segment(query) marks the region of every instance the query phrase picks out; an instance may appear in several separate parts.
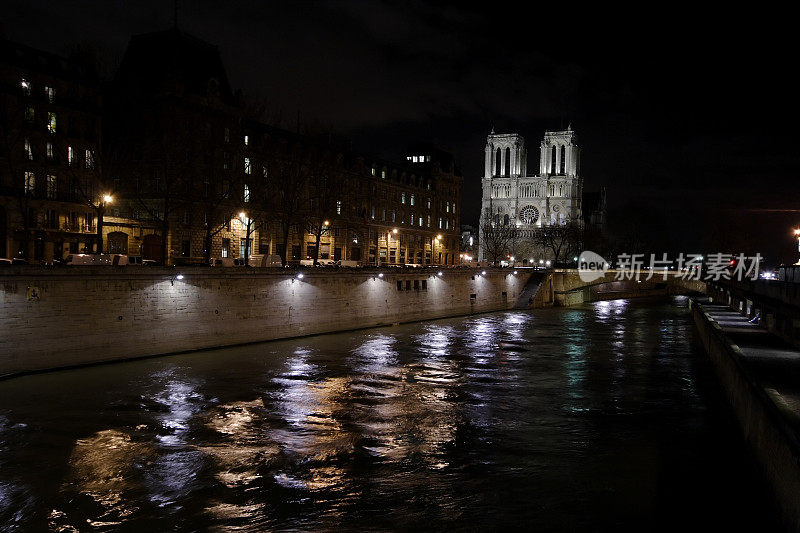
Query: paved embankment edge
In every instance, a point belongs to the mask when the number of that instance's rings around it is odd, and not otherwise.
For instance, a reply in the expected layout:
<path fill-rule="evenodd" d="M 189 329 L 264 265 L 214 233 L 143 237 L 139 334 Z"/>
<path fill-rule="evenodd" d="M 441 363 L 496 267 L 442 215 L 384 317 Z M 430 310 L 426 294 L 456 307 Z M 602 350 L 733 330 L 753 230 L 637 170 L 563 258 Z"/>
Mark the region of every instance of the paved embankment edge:
<path fill-rule="evenodd" d="M 710 359 L 720 380 L 747 442 L 751 446 L 771 485 L 777 502 L 782 514 L 782 520 L 790 531 L 800 531 L 800 444 L 795 433 L 772 400 L 747 369 L 743 354 L 738 346 L 729 339 L 720 326 L 707 312 L 700 302 L 693 300 L 691 305 L 695 324 L 700 340 Z"/>

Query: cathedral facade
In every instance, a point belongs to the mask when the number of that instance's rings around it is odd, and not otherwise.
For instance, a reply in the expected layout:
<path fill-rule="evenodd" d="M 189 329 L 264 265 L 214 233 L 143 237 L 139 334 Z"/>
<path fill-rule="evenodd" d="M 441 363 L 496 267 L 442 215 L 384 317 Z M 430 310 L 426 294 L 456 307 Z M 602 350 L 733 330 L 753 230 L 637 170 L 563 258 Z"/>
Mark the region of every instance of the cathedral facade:
<path fill-rule="evenodd" d="M 580 150 L 575 132 L 569 127 L 561 131 L 546 131 L 540 145 L 538 172 L 529 174 L 527 167 L 527 150 L 524 138 L 518 134 L 497 134 L 493 131 L 487 138 L 485 150 L 485 169 L 482 181 L 482 206 L 480 218 L 480 229 L 489 224 L 496 226 L 515 226 L 522 246 L 533 252 L 533 246 L 524 246 L 525 241 L 531 242 L 537 229 L 551 225 L 564 225 L 573 221 L 582 221 L 582 205 L 583 182 L 580 173 Z M 479 242 L 479 260 L 488 260 L 481 238 Z M 541 256 L 545 252 L 540 251 L 536 254 Z"/>

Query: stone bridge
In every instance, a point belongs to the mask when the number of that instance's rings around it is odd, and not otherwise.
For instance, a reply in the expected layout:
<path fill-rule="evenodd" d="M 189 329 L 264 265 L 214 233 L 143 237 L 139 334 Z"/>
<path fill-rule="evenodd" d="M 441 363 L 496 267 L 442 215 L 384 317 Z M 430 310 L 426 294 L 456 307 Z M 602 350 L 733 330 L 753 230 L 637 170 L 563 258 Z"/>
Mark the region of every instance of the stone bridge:
<path fill-rule="evenodd" d="M 605 300 L 676 294 L 694 294 L 706 292 L 706 285 L 704 281 L 684 279 L 681 273 L 668 271 L 665 277 L 663 272 L 653 273 L 651 278 L 647 279 L 650 274 L 647 270 L 640 273 L 639 279 L 620 279 L 620 272 L 616 270 L 608 270 L 602 277 L 589 282 L 582 280 L 577 269 L 554 269 L 546 273 L 532 302 L 532 307 L 561 306 L 568 306 L 590 301 Z"/>

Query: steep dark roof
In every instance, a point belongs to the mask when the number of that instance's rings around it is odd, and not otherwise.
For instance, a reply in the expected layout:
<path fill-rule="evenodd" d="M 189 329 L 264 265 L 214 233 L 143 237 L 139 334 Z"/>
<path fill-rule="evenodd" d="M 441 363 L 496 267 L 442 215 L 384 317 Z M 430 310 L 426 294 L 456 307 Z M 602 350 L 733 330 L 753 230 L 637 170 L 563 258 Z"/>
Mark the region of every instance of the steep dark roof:
<path fill-rule="evenodd" d="M 217 94 L 224 103 L 233 104 L 234 100 L 228 78 L 217 47 L 211 44 L 173 28 L 168 30 L 132 36 L 116 76 L 115 82 L 120 90 L 143 92 L 153 94 L 178 91 L 203 96 Z"/>

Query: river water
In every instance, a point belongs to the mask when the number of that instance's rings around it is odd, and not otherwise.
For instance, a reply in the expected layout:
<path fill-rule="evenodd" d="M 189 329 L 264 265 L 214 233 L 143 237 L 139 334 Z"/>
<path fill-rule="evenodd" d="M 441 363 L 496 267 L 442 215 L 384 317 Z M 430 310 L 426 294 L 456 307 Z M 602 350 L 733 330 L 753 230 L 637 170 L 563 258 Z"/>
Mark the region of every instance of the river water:
<path fill-rule="evenodd" d="M 589 530 L 746 529 L 763 531 L 776 527 L 768 491 L 742 439 L 703 352 L 695 345 L 686 298 L 601 302 L 575 308 L 504 312 L 300 339 L 27 376 L 0 382 L 0 530 L 23 531 L 311 530 L 484 529 Z"/>

